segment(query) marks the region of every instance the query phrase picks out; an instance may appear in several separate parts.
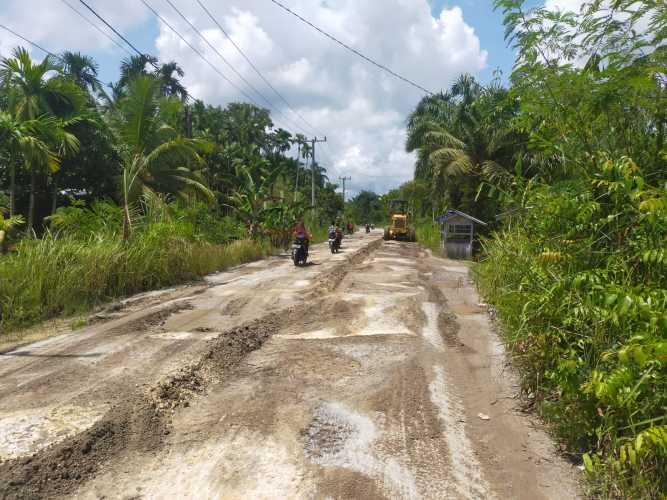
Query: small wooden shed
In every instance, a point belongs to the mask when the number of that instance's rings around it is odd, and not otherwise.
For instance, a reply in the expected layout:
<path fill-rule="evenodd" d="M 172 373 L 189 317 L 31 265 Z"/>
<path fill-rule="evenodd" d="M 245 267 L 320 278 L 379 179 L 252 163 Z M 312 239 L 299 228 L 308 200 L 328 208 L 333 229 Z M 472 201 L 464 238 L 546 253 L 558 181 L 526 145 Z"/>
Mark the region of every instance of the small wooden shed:
<path fill-rule="evenodd" d="M 445 255 L 450 258 L 459 259 L 470 259 L 472 255 L 475 224 L 479 225 L 486 226 L 486 223 L 469 215 L 457 210 L 452 209 L 436 219 L 441 225 L 441 247 Z"/>

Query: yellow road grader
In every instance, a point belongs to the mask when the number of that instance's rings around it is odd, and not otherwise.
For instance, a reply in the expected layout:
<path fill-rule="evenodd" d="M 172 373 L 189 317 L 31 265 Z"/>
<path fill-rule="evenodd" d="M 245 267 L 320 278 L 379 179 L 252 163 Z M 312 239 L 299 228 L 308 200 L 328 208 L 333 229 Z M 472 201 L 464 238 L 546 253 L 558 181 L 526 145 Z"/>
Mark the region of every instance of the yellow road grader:
<path fill-rule="evenodd" d="M 416 236 L 414 227 L 411 227 L 411 223 L 407 208 L 408 204 L 406 200 L 392 200 L 390 203 L 390 208 L 389 213 L 390 221 L 389 226 L 384 229 L 384 240 L 399 240 L 415 242 L 416 240 Z"/>

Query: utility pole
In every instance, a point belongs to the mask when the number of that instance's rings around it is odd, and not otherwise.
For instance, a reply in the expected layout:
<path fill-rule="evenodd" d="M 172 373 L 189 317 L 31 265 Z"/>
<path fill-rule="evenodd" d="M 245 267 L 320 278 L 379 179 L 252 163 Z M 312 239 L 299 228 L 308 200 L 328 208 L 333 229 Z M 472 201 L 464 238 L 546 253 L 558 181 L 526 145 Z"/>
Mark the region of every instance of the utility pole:
<path fill-rule="evenodd" d="M 343 176 L 345 177 L 338 177 L 340 178 L 338 179 L 342 181 L 342 187 L 343 201 L 345 204 L 346 197 L 345 199 L 346 191 L 346 181 L 351 181 L 351 177 L 347 177 Z"/>
<path fill-rule="evenodd" d="M 315 136 L 311 141 L 312 146 L 311 159 L 311 205 L 314 210 L 315 206 L 315 147 L 316 143 L 321 142 L 327 142 L 327 139 L 325 135 L 324 139 L 319 139 Z"/>

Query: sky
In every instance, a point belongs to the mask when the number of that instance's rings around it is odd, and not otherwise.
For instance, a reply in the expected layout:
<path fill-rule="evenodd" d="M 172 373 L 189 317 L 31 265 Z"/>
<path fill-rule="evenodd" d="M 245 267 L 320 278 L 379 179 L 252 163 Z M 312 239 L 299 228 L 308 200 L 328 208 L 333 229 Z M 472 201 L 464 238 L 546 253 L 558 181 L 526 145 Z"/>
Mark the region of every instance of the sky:
<path fill-rule="evenodd" d="M 317 146 L 317 160 L 327 169 L 330 180 L 349 175 L 348 196 L 365 189 L 382 193 L 412 178 L 415 157 L 405 152 L 405 121 L 424 93 L 358 58 L 267 0 L 201 0 L 236 43 L 290 105 L 290 110 L 253 70 L 195 0 L 170 0 L 186 17 L 261 95 L 249 88 L 164 0 L 145 0 L 219 70 L 264 108 L 270 103 L 275 125 L 310 136 L 327 136 L 327 142 Z M 485 83 L 491 80 L 499 69 L 505 79 L 510 74 L 514 55 L 503 39 L 502 13 L 494 12 L 492 0 L 281 0 L 286 5 L 326 31 L 420 85 L 435 92 L 448 88 L 461 73 L 470 73 Z M 100 66 L 100 79 L 106 83 L 117 79 L 120 61 L 128 55 L 66 5 L 70 4 L 108 35 L 113 36 L 78 0 L 0 0 L 0 23 L 55 53 L 70 49 L 94 56 Z M 175 60 L 185 69 L 184 83 L 193 96 L 214 105 L 249 99 L 224 80 L 138 0 L 86 0 L 89 4 L 142 52 L 154 54 L 163 62 Z M 17 44 L 27 45 L 0 28 L 0 54 L 6 57 Z M 576 9 L 582 0 L 546 0 L 547 7 Z M 35 58 L 44 56 L 38 49 L 29 48 Z"/>

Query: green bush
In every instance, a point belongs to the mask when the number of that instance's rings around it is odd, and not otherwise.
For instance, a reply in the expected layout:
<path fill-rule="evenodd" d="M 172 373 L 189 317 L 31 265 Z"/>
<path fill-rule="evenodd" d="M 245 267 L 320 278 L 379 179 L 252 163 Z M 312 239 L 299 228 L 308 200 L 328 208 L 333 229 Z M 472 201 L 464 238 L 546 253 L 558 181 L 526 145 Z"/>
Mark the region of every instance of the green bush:
<path fill-rule="evenodd" d="M 0 333 L 58 315 L 78 312 L 105 301 L 139 292 L 168 286 L 199 278 L 206 274 L 263 257 L 271 250 L 262 242 L 242 240 L 222 245 L 193 240 L 182 235 L 188 232 L 188 223 L 155 223 L 137 231 L 131 240 L 124 244 L 117 235 L 100 233 L 82 239 L 79 235 L 60 238 L 48 235 L 41 239 L 26 239 L 17 244 L 15 252 L 0 258 Z"/>
<path fill-rule="evenodd" d="M 415 229 L 417 241 L 423 246 L 430 249 L 434 252 L 439 253 L 441 244 L 440 225 L 429 219 L 417 221 Z"/>
<path fill-rule="evenodd" d="M 523 390 L 533 398 L 558 435 L 574 451 L 582 454 L 596 495 L 617 497 L 658 498 L 667 490 L 667 248 L 667 193 L 664 187 L 650 187 L 638 166 L 627 158 L 617 161 L 604 159 L 591 166 L 591 178 L 532 188 L 525 193 L 525 214 L 485 242 L 485 257 L 476 270 L 481 289 L 498 309 L 506 339 L 523 374 Z"/>

